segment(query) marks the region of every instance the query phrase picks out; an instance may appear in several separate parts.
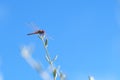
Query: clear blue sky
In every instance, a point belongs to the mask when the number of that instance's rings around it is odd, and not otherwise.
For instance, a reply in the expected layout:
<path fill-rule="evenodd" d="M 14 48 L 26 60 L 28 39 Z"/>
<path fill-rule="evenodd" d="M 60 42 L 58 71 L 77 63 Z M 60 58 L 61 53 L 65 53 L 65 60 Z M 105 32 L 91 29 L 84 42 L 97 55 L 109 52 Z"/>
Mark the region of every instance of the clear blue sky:
<path fill-rule="evenodd" d="M 88 75 L 94 76 L 96 80 L 120 80 L 120 0 L 0 0 L 0 74 L 2 74 L 5 80 L 42 80 L 34 69 L 31 68 L 27 62 L 21 57 L 20 50 L 20 46 L 25 45 L 34 44 L 35 48 L 34 49 L 34 53 L 33 55 L 36 60 L 42 61 L 43 65 L 48 66 L 46 60 L 45 62 L 43 48 L 39 39 L 35 36 L 28 37 L 26 34 L 33 31 L 27 24 L 28 23 L 33 22 L 41 28 L 45 30 L 48 35 L 54 38 L 54 40 L 49 39 L 49 51 L 52 57 L 56 54 L 59 56 L 55 64 L 57 65 L 61 65 L 61 69 L 67 74 L 68 80 L 88 80 Z"/>

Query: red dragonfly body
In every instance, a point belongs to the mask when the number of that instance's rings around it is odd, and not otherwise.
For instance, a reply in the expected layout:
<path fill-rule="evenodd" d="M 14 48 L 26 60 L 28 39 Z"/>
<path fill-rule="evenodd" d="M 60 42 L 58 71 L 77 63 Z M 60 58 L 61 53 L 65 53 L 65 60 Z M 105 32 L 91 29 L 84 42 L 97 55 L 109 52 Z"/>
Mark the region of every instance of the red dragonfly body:
<path fill-rule="evenodd" d="M 26 34 L 29 35 L 37 34 L 44 35 L 45 33 L 45 31 L 43 30 L 38 30 L 32 33 Z"/>

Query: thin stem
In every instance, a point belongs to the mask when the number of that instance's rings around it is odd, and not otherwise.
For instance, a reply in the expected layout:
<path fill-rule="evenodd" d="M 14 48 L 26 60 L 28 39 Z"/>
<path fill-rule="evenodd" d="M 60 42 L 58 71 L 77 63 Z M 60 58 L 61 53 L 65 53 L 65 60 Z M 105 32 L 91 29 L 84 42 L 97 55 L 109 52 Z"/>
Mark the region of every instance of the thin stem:
<path fill-rule="evenodd" d="M 42 39 L 42 43 L 43 41 L 44 48 L 46 52 L 46 54 L 50 61 L 51 61 L 48 51 L 47 47 L 45 46 L 45 42 L 43 38 Z"/>
<path fill-rule="evenodd" d="M 41 39 L 45 50 L 47 58 L 49 58 L 47 60 L 52 68 L 53 72 L 54 75 L 54 68 L 54 67 L 51 59 L 46 45 L 45 43 L 44 36 L 39 35 L 38 37 Z M 55 75 L 54 78 L 54 80 L 56 80 L 56 76 Z M 55 74 L 56 75 L 56 72 Z"/>
<path fill-rule="evenodd" d="M 49 54 L 48 50 L 45 44 L 44 37 L 40 35 L 39 36 L 39 37 L 42 41 L 46 54 L 47 57 L 49 61 L 48 61 L 50 65 L 52 65 L 52 61 Z"/>

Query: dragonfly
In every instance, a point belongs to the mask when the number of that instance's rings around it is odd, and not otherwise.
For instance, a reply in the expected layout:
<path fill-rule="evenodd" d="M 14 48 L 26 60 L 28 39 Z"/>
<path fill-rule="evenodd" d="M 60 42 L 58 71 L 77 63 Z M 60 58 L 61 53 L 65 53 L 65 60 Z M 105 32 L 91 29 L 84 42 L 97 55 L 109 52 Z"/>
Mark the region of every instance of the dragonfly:
<path fill-rule="evenodd" d="M 38 26 L 34 25 L 36 24 L 31 23 L 30 26 L 31 24 L 33 28 L 37 28 L 34 32 L 26 34 L 29 35 L 33 35 L 37 34 L 41 35 L 45 35 L 45 31 L 41 29 L 38 29 Z"/>
<path fill-rule="evenodd" d="M 45 30 L 41 29 L 39 29 L 37 25 L 33 23 L 30 23 L 29 26 L 31 26 L 35 31 L 31 33 L 26 34 L 28 35 L 32 35 L 39 34 L 41 36 L 45 36 L 43 37 L 49 38 L 53 40 L 54 40 L 54 39 L 46 34 Z"/>
<path fill-rule="evenodd" d="M 26 34 L 28 35 L 32 35 L 37 34 L 44 35 L 45 33 L 45 31 L 43 30 L 37 30 L 37 31 L 30 33 Z"/>

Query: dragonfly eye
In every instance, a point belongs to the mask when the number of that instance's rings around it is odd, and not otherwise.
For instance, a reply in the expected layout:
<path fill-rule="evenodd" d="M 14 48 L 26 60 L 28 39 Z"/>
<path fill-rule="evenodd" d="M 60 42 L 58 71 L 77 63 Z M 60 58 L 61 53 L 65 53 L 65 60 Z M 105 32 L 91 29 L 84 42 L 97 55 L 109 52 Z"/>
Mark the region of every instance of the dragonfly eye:
<path fill-rule="evenodd" d="M 44 29 L 43 31 L 42 29 L 42 33 L 45 33 Z"/>

